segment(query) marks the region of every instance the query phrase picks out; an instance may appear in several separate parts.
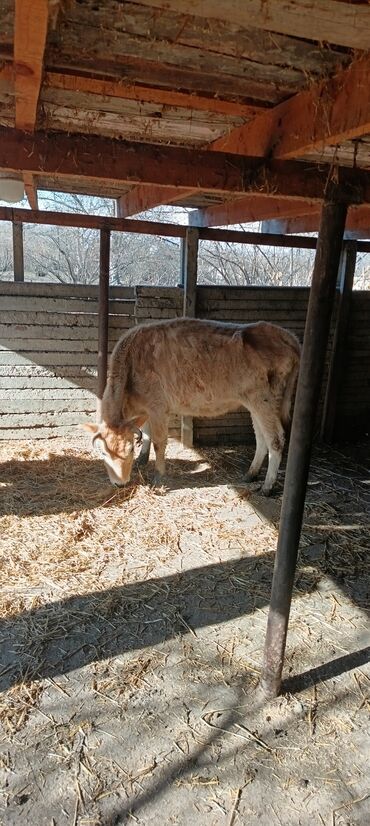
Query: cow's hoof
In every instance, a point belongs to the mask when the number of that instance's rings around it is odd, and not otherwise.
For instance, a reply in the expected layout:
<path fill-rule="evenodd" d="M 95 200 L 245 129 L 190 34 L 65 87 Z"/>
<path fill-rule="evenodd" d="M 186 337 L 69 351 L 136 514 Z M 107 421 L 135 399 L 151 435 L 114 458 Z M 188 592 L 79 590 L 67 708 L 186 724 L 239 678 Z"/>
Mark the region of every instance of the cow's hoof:
<path fill-rule="evenodd" d="M 165 476 L 156 471 L 153 476 L 152 482 L 152 486 L 155 487 L 163 487 L 165 484 Z"/>
<path fill-rule="evenodd" d="M 245 478 L 247 483 L 250 483 L 256 481 L 258 474 L 250 471 L 250 469 L 247 473 Z"/>
<path fill-rule="evenodd" d="M 261 491 L 262 494 L 267 497 L 271 496 L 273 489 L 272 487 L 268 487 L 262 486 Z"/>
<path fill-rule="evenodd" d="M 255 478 L 253 479 L 248 479 L 248 476 L 246 480 L 246 481 L 248 485 L 248 489 L 252 491 L 259 491 L 261 488 L 261 483 L 255 480 Z"/>

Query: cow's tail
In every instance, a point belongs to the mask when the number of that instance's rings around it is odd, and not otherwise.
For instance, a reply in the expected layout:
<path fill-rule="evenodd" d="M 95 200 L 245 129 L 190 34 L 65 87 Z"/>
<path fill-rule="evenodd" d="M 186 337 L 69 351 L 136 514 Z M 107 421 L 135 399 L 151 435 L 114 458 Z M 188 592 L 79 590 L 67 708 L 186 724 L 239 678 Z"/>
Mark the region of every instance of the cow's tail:
<path fill-rule="evenodd" d="M 291 420 L 293 400 L 298 376 L 300 359 L 300 346 L 298 340 L 292 336 L 292 340 L 289 344 L 293 344 L 294 357 L 291 369 L 287 376 L 282 400 L 281 407 L 281 418 L 284 429 L 289 430 Z"/>
<path fill-rule="evenodd" d="M 120 427 L 123 420 L 123 410 L 125 398 L 130 381 L 131 372 L 131 364 L 130 339 L 125 337 L 118 342 L 113 351 L 111 357 L 109 367 L 107 383 L 102 402 L 102 419 L 109 427 Z"/>

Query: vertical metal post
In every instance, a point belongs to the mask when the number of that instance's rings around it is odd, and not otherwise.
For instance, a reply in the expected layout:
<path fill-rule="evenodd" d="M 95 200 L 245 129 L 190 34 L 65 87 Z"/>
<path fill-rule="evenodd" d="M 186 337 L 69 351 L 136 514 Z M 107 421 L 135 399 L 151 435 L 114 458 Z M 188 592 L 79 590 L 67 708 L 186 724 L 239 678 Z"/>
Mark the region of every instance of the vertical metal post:
<path fill-rule="evenodd" d="M 182 281 L 184 289 L 183 308 L 183 316 L 194 318 L 196 315 L 196 295 L 197 281 L 198 259 L 199 233 L 198 229 L 193 227 L 188 227 L 186 233 L 181 252 Z M 189 447 L 193 447 L 193 421 L 192 417 L 186 416 L 181 417 L 181 441 L 184 446 Z"/>
<path fill-rule="evenodd" d="M 14 281 L 20 282 L 24 282 L 24 260 L 23 237 L 23 224 L 19 222 L 12 222 L 13 242 L 13 261 Z"/>
<path fill-rule="evenodd" d="M 109 310 L 109 293 L 110 249 L 110 230 L 103 228 L 100 232 L 100 261 L 99 284 L 98 325 L 98 348 L 97 371 L 97 418 L 99 423 L 101 419 L 101 402 L 104 392 L 107 378 L 108 348 Z"/>
<path fill-rule="evenodd" d="M 305 499 L 316 410 L 319 397 L 329 330 L 347 211 L 347 205 L 337 201 L 335 196 L 325 201 L 323 205 L 307 315 L 290 440 L 280 521 L 278 544 L 275 562 L 261 682 L 264 693 L 269 698 L 277 696 L 280 690 L 287 631 Z"/>
<path fill-rule="evenodd" d="M 337 414 L 337 406 L 342 378 L 346 345 L 346 341 L 354 276 L 356 265 L 357 245 L 356 241 L 347 241 L 342 252 L 339 271 L 338 302 L 332 347 L 321 428 L 321 438 L 328 443 L 332 443 L 335 437 L 335 429 Z"/>

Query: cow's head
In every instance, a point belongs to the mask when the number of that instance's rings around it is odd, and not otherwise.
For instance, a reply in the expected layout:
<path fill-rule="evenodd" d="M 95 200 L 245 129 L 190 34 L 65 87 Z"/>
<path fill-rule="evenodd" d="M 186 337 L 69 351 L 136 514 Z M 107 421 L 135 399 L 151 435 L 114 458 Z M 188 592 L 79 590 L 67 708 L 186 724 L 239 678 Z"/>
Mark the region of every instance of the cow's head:
<path fill-rule="evenodd" d="M 92 445 L 98 444 L 102 452 L 104 460 L 111 484 L 119 486 L 125 485 L 130 479 L 134 456 L 134 448 L 135 440 L 139 445 L 142 440 L 142 433 L 138 425 L 139 420 L 135 418 L 127 421 L 122 421 L 118 427 L 112 427 L 103 422 L 99 426 L 91 423 L 87 423 L 82 426 L 92 434 Z"/>

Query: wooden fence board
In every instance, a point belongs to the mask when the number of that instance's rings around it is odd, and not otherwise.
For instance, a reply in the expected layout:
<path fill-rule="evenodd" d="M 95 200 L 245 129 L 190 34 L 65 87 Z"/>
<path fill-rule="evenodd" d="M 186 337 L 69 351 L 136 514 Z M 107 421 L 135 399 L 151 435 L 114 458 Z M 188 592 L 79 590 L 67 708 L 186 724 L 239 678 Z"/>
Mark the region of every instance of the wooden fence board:
<path fill-rule="evenodd" d="M 98 285 L 55 284 L 39 282 L 4 282 L 0 281 L 0 293 L 3 295 L 35 297 L 43 298 L 46 297 L 59 297 L 75 299 L 76 298 L 89 298 L 97 301 L 98 297 Z M 135 301 L 135 287 L 110 287 L 110 298 Z"/>

